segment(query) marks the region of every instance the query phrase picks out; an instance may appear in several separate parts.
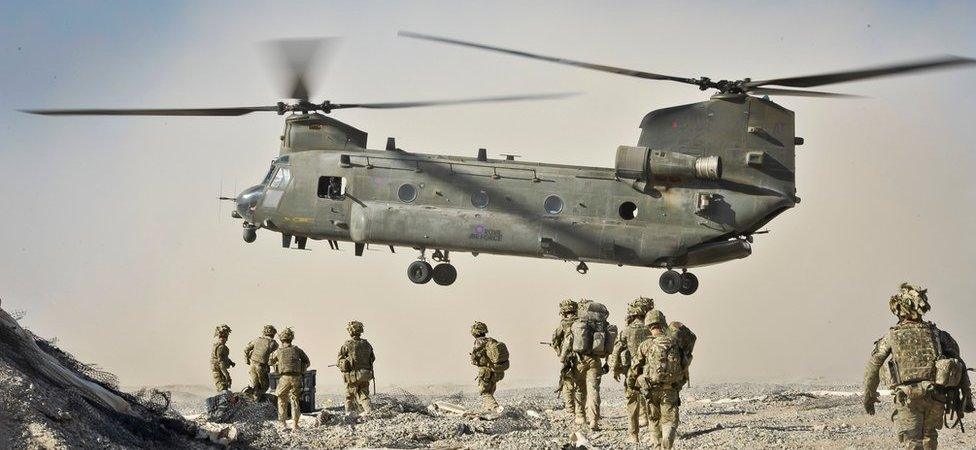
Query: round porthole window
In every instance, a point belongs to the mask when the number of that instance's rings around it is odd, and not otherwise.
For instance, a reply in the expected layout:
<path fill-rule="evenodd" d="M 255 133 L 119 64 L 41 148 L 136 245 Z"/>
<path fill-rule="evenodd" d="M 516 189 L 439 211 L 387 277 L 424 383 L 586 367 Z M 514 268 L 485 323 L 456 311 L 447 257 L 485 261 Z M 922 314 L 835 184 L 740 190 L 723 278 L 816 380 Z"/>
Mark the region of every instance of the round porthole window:
<path fill-rule="evenodd" d="M 559 196 L 555 195 L 549 195 L 544 201 L 544 207 L 547 213 L 552 214 L 559 214 L 563 209 L 564 205 L 563 201 Z"/>
<path fill-rule="evenodd" d="M 489 196 L 487 192 L 483 190 L 480 190 L 472 194 L 471 198 L 471 202 L 473 206 L 483 209 L 487 207 L 489 203 Z"/>
<path fill-rule="evenodd" d="M 402 202 L 409 203 L 414 201 L 417 197 L 417 190 L 415 186 L 411 184 L 407 183 L 400 186 L 397 193 L 398 197 Z"/>
<path fill-rule="evenodd" d="M 636 204 L 632 202 L 628 201 L 622 203 L 619 208 L 619 214 L 621 218 L 625 220 L 629 220 L 633 219 L 637 217 L 638 211 Z"/>

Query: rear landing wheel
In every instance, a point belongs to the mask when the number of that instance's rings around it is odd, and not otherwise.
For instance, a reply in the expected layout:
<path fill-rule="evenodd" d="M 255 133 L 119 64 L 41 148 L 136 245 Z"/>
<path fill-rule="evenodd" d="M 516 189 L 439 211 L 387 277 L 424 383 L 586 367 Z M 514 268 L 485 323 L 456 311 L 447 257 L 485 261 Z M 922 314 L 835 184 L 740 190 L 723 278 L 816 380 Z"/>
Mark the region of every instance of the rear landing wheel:
<path fill-rule="evenodd" d="M 408 267 L 407 271 L 408 277 L 413 283 L 420 284 L 425 284 L 431 280 L 433 270 L 430 264 L 425 261 L 413 261 Z"/>
<path fill-rule="evenodd" d="M 455 267 L 448 263 L 442 263 L 434 266 L 432 276 L 434 282 L 439 285 L 446 286 L 453 284 L 457 278 L 457 271 Z"/>
<path fill-rule="evenodd" d="M 661 274 L 659 281 L 659 285 L 663 292 L 670 294 L 674 294 L 680 291 L 682 283 L 681 274 L 673 270 L 668 270 Z"/>
<path fill-rule="evenodd" d="M 681 281 L 680 285 L 679 292 L 684 295 L 690 295 L 696 292 L 699 286 L 699 281 L 697 277 L 693 274 L 689 272 L 685 272 L 680 275 Z"/>

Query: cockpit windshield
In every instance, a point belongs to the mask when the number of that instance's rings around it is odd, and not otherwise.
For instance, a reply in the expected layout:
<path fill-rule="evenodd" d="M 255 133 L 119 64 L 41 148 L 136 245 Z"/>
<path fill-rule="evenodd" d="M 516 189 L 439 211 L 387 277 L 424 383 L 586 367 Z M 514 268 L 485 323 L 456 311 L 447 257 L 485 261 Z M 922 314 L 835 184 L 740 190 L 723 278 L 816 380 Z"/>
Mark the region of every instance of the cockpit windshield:
<path fill-rule="evenodd" d="M 263 185 L 267 186 L 268 184 L 271 180 L 275 170 L 275 166 L 272 164 L 269 170 L 261 183 Z"/>

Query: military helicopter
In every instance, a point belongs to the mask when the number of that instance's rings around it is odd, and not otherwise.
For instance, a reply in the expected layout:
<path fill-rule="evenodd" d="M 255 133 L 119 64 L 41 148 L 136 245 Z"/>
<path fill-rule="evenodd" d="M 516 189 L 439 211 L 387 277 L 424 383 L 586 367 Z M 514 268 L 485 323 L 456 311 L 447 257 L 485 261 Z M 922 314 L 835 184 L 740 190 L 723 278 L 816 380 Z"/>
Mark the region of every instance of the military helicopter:
<path fill-rule="evenodd" d="M 804 140 L 794 134 L 794 113 L 767 99 L 769 95 L 846 97 L 850 95 L 768 86 L 807 87 L 973 63 L 970 58 L 950 57 L 854 71 L 757 81 L 677 77 L 551 57 L 446 38 L 403 32 L 403 36 L 466 46 L 646 79 L 673 81 L 719 91 L 706 101 L 652 111 L 643 118 L 637 146 L 617 146 L 614 168 L 518 161 L 514 155 L 491 159 L 483 148 L 473 157 L 416 153 L 398 148 L 394 138 L 388 138 L 384 149 L 368 149 L 366 132 L 328 116 L 333 110 L 348 108 L 392 108 L 489 101 L 550 98 L 554 95 L 508 97 L 439 102 L 383 103 L 311 103 L 307 81 L 312 52 L 285 52 L 291 74 L 291 97 L 298 101 L 270 106 L 204 109 L 76 110 L 32 110 L 27 112 L 49 115 L 178 115 L 237 116 L 261 110 L 286 115 L 279 153 L 262 182 L 229 199 L 237 204 L 232 216 L 242 220 L 244 241 L 253 243 L 260 228 L 281 234 L 283 247 L 306 248 L 308 240 L 325 240 L 335 250 L 339 241 L 352 242 L 358 257 L 368 244 L 413 248 L 420 254 L 406 269 L 410 282 L 450 285 L 458 278 L 450 259 L 452 251 L 554 259 L 575 262 L 578 273 L 587 274 L 589 262 L 663 268 L 658 284 L 664 293 L 693 295 L 700 282 L 688 269 L 749 257 L 754 235 L 778 215 L 797 205 L 794 150 Z"/>

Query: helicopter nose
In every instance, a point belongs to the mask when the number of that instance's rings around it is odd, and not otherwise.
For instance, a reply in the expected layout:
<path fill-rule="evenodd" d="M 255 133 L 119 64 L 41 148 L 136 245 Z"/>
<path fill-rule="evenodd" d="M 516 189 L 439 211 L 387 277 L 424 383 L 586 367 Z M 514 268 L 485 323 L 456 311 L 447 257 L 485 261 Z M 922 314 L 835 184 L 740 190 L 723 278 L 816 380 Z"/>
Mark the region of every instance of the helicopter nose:
<path fill-rule="evenodd" d="M 253 223 L 253 212 L 264 193 L 264 185 L 257 185 L 249 188 L 240 193 L 236 200 L 236 211 L 243 219 L 250 223 Z"/>

